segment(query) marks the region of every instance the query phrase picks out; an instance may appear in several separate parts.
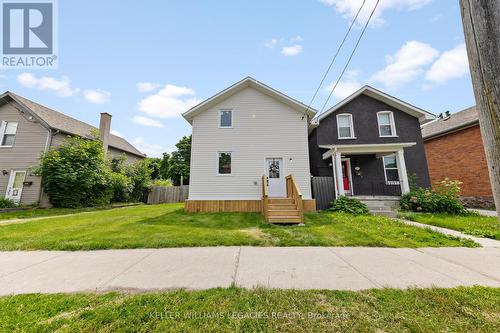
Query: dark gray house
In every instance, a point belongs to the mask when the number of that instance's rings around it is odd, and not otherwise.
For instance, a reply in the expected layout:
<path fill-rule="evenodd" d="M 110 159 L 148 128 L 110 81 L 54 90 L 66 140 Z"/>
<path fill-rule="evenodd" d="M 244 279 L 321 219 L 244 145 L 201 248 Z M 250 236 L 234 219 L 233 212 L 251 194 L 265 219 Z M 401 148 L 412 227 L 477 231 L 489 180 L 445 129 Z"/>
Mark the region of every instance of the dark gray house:
<path fill-rule="evenodd" d="M 423 187 L 430 187 L 430 182 L 420 126 L 436 117 L 432 114 L 371 87 L 365 86 L 360 89 L 312 121 L 309 139 L 310 169 L 313 177 L 332 177 L 333 198 L 345 195 L 354 196 L 399 196 L 409 191 L 409 176 L 414 177 L 417 184 Z"/>

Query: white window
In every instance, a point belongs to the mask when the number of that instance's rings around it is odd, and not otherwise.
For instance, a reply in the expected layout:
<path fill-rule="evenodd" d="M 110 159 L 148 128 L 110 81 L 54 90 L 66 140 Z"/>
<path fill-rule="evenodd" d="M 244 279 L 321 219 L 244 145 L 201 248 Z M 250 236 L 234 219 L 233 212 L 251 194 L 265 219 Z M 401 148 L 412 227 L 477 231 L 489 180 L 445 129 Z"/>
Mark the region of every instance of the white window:
<path fill-rule="evenodd" d="M 338 114 L 337 116 L 337 120 L 338 138 L 341 139 L 353 139 L 355 138 L 354 133 L 353 123 L 353 119 L 351 114 Z"/>
<path fill-rule="evenodd" d="M 0 146 L 8 147 L 12 147 L 14 145 L 17 129 L 18 123 L 16 122 L 10 122 L 2 121 L 0 127 Z"/>
<path fill-rule="evenodd" d="M 220 110 L 219 115 L 219 127 L 222 128 L 231 128 L 233 127 L 232 118 L 232 110 Z"/>
<path fill-rule="evenodd" d="M 219 152 L 218 155 L 218 174 L 221 175 L 231 175 L 232 171 L 231 164 L 232 157 L 231 159 L 231 152 Z"/>
<path fill-rule="evenodd" d="M 394 137 L 396 136 L 396 132 L 393 114 L 391 111 L 382 111 L 377 113 L 379 132 L 380 137 Z"/>
<path fill-rule="evenodd" d="M 399 185 L 399 177 L 397 164 L 395 155 L 389 155 L 383 157 L 383 163 L 385 176 L 385 180 L 387 185 Z"/>

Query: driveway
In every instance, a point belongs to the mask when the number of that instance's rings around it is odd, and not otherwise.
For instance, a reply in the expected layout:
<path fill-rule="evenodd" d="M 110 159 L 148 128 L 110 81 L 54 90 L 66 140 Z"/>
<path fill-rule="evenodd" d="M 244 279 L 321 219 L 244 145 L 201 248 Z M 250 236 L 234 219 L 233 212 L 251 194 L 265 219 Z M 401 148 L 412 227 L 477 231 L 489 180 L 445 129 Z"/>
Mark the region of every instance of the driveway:
<path fill-rule="evenodd" d="M 426 248 L 412 249 L 341 247 L 290 247 L 286 248 L 240 247 L 209 247 L 201 248 L 144 249 L 61 252 L 56 251 L 0 252 L 0 295 L 28 293 L 85 292 L 99 292 L 113 290 L 124 290 L 140 292 L 178 288 L 197 289 L 236 286 L 248 288 L 256 287 L 310 289 L 355 290 L 389 287 L 396 288 L 419 287 L 449 287 L 479 285 L 500 287 L 500 248 Z"/>

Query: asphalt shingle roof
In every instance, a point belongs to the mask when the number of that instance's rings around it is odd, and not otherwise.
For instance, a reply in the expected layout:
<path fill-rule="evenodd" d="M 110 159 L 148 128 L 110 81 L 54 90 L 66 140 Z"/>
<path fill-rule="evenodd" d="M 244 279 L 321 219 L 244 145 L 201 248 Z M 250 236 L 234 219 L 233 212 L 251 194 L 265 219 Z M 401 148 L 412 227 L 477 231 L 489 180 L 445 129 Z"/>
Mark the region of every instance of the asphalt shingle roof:
<path fill-rule="evenodd" d="M 433 137 L 447 133 L 473 124 L 478 122 L 478 114 L 477 110 L 475 106 L 474 106 L 452 114 L 448 117 L 430 122 L 422 126 L 422 135 L 424 139 Z"/>
<path fill-rule="evenodd" d="M 52 128 L 64 132 L 84 137 L 88 137 L 92 130 L 98 130 L 97 128 L 86 123 L 54 110 L 16 94 L 9 92 L 12 96 L 29 109 L 45 122 Z M 109 146 L 135 155 L 144 156 L 144 154 L 123 138 L 112 134 L 110 134 L 109 142 Z"/>

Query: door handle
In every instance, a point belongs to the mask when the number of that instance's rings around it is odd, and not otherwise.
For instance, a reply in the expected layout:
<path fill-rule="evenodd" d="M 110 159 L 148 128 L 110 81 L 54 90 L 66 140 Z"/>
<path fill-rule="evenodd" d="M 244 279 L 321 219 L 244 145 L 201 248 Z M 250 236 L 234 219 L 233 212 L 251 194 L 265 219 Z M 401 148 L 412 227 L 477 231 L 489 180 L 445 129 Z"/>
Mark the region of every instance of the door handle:
<path fill-rule="evenodd" d="M 266 183 L 268 187 L 269 185 L 269 179 L 270 178 L 266 177 Z"/>

